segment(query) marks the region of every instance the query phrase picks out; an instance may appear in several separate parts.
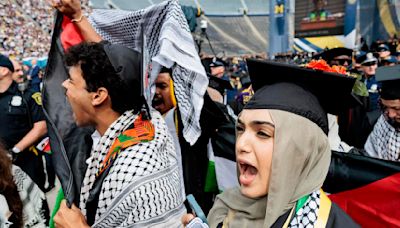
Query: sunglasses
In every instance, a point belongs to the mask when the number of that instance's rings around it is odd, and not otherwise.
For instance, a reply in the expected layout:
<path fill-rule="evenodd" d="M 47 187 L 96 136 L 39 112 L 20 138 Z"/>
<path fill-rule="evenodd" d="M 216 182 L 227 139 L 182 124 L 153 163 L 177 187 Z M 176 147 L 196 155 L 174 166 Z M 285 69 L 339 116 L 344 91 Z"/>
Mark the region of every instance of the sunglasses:
<path fill-rule="evenodd" d="M 351 64 L 351 60 L 347 59 L 334 59 L 334 61 L 335 61 L 340 65 L 344 65 L 345 63 L 350 64 Z"/>

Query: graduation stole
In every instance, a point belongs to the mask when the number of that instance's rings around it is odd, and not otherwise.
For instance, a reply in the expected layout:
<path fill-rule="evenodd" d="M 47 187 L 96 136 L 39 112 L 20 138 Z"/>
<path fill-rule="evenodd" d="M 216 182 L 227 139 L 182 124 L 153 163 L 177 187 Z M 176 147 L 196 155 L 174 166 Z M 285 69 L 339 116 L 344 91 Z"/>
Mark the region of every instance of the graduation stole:
<path fill-rule="evenodd" d="M 155 133 L 154 127 L 150 120 L 143 120 L 141 115 L 139 115 L 133 124 L 132 124 L 116 138 L 109 150 L 100 166 L 99 170 L 97 171 L 96 176 L 97 177 L 110 167 L 110 166 L 115 160 L 122 150 L 126 148 L 137 144 L 143 142 L 148 142 L 154 139 Z"/>
<path fill-rule="evenodd" d="M 332 206 L 332 202 L 331 201 L 322 189 L 320 189 L 320 201 L 318 213 L 317 218 L 314 224 L 314 227 L 326 227 L 329 218 L 329 214 Z M 287 219 L 282 227 L 284 228 L 288 228 L 292 219 L 294 219 L 294 214 L 296 214 L 299 209 L 302 208 L 308 199 L 310 195 L 306 195 L 299 199 L 296 204 L 292 209 Z"/>

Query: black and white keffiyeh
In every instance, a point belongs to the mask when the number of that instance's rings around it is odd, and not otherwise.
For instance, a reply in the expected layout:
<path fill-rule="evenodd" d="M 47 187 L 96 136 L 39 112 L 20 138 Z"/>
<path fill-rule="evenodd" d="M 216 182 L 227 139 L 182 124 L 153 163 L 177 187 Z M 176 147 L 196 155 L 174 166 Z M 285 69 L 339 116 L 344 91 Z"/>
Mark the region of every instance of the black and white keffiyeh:
<path fill-rule="evenodd" d="M 47 227 L 47 220 L 49 215 L 47 214 L 48 212 L 48 207 L 45 195 L 40 189 L 32 180 L 28 175 L 17 166 L 13 165 L 12 169 L 14 180 L 18 190 L 21 200 L 23 203 L 23 215 L 24 227 L 29 228 L 41 228 Z"/>
<path fill-rule="evenodd" d="M 163 118 L 158 112 L 152 111 L 152 120 L 155 130 L 155 137 L 151 141 L 137 144 L 122 150 L 116 159 L 102 185 L 100 192 L 94 227 L 131 227 L 156 226 L 178 227 L 180 223 L 180 218 L 185 212 L 183 203 L 185 197 L 182 189 L 179 170 L 177 163 L 173 142 Z M 130 111 L 125 111 L 108 129 L 96 145 L 92 147 L 91 155 L 81 190 L 80 207 L 83 214 L 87 213 L 86 203 L 100 165 L 115 139 L 134 122 L 137 116 Z"/>
<path fill-rule="evenodd" d="M 320 206 L 320 202 L 321 190 L 316 190 L 310 194 L 307 200 L 304 204 L 296 213 L 291 220 L 287 227 L 292 228 L 312 228 L 315 226 L 318 219 L 318 215 Z M 208 228 L 209 226 L 201 221 L 197 216 L 196 219 L 191 220 L 191 222 L 185 227 L 190 228 Z"/>
<path fill-rule="evenodd" d="M 142 28 L 145 39 L 144 46 L 145 65 L 147 69 L 151 68 L 148 78 L 148 83 L 145 87 L 145 95 L 148 102 L 150 103 L 155 91 L 154 82 L 162 66 L 174 69 L 172 76 L 174 81 L 175 93 L 183 124 L 183 135 L 186 141 L 193 145 L 201 134 L 201 130 L 199 122 L 201 110 L 203 105 L 203 96 L 208 85 L 208 79 L 196 50 L 193 39 L 190 33 L 186 19 L 177 0 L 169 0 L 142 10 L 136 11 L 108 10 L 94 10 L 89 19 L 96 31 L 102 38 L 111 42 L 124 45 L 137 51 L 142 52 Z"/>
<path fill-rule="evenodd" d="M 308 227 L 313 228 L 316 223 L 318 217 L 318 212 L 320 205 L 320 190 L 317 190 L 312 193 L 307 200 L 303 206 L 296 213 L 296 214 L 290 223 L 288 227 L 293 228 L 297 228 Z"/>
<path fill-rule="evenodd" d="M 366 152 L 369 156 L 387 160 L 396 161 L 400 161 L 400 131 L 396 129 L 386 121 L 384 115 L 381 115 L 379 118 L 367 140 L 364 148 Z"/>

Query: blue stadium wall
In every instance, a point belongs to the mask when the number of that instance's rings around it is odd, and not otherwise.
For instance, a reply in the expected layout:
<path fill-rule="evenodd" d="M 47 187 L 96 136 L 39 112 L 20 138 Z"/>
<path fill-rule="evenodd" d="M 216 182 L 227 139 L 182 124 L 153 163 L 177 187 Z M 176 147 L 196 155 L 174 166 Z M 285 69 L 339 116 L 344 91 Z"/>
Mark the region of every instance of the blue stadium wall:
<path fill-rule="evenodd" d="M 395 34 L 399 37 L 400 25 L 400 1 L 396 0 L 360 0 L 360 8 L 359 6 L 360 14 L 360 35 L 366 39 L 368 43 L 372 42 L 379 39 L 386 40 Z M 370 19 L 373 18 L 373 20 Z"/>

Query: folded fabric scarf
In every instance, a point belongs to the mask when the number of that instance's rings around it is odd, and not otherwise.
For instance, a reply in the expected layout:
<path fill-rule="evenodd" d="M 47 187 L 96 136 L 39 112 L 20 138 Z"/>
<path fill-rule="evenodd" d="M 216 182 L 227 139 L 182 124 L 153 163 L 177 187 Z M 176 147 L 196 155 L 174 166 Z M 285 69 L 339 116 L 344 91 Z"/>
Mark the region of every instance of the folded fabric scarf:
<path fill-rule="evenodd" d="M 150 120 L 143 120 L 141 114 L 134 122 L 133 124 L 128 127 L 129 128 L 119 135 L 112 145 L 100 166 L 99 170 L 95 175 L 98 176 L 105 170 L 109 167 L 116 158 L 119 153 L 124 149 L 137 144 L 141 142 L 148 142 L 154 139 L 155 132 L 154 131 L 154 127 Z"/>
<path fill-rule="evenodd" d="M 176 96 L 183 124 L 183 135 L 186 141 L 193 145 L 201 134 L 201 130 L 199 122 L 201 110 L 203 105 L 203 96 L 208 85 L 208 79 L 197 52 L 185 17 L 177 0 L 171 0 L 137 11 L 107 10 L 94 10 L 89 19 L 91 24 L 102 38 L 111 42 L 124 45 L 137 51 L 142 52 L 142 40 L 141 38 L 142 30 L 145 37 L 144 45 L 145 67 L 149 77 L 143 81 L 149 82 L 145 90 L 145 95 L 147 100 L 150 104 L 155 91 L 154 82 L 162 66 L 173 69 L 172 75 L 174 83 Z"/>

